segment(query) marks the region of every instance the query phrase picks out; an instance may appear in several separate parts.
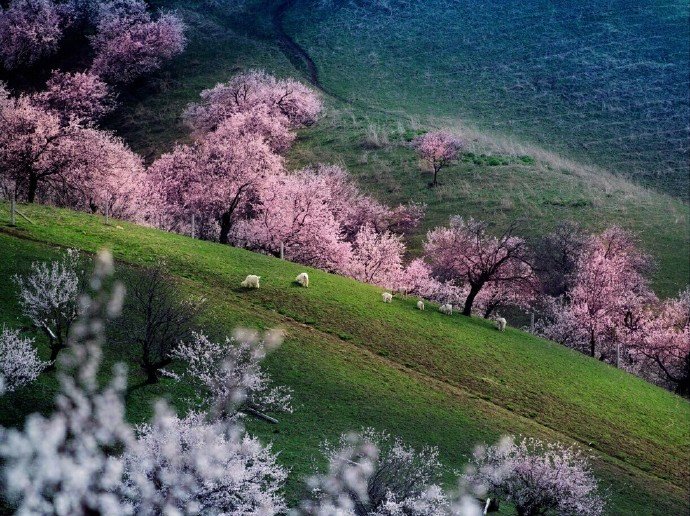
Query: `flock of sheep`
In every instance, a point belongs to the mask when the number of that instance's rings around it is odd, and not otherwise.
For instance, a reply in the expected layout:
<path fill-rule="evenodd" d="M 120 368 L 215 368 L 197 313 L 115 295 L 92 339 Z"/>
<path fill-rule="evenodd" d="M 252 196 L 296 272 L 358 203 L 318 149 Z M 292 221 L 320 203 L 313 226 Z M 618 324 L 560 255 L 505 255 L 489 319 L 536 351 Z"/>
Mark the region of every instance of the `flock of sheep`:
<path fill-rule="evenodd" d="M 260 276 L 254 275 L 248 275 L 240 285 L 245 288 L 254 288 L 258 289 L 260 286 Z M 295 279 L 296 283 L 303 287 L 309 287 L 309 275 L 305 272 L 301 272 Z M 506 319 L 497 315 L 494 319 L 497 329 L 502 332 L 505 331 L 507 323 Z M 447 303 L 439 306 L 439 312 L 440 312 L 446 315 L 452 315 L 453 311 L 453 307 L 452 304 Z M 389 292 L 382 292 L 382 299 L 384 303 L 391 303 L 393 298 L 393 294 Z M 417 303 L 417 308 L 422 311 L 425 310 L 425 306 L 424 301 L 420 299 Z"/>

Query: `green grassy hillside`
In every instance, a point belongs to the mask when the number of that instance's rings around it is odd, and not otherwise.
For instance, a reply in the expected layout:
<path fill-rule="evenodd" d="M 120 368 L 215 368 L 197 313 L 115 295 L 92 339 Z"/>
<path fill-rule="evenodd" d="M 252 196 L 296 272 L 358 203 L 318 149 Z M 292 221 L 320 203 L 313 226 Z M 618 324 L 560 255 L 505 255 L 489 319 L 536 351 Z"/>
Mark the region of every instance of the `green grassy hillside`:
<path fill-rule="evenodd" d="M 284 31 L 314 54 L 315 65 L 323 85 L 337 96 L 325 95 L 327 108 L 323 121 L 302 133 L 288 158 L 291 168 L 322 161 L 345 164 L 365 189 L 389 203 L 417 201 L 429 204 L 428 214 L 418 235 L 411 241 L 411 253 L 418 252 L 422 236 L 430 227 L 446 223 L 450 214 L 471 215 L 500 224 L 510 219 L 523 218 L 528 237 L 547 233 L 559 220 L 575 220 L 594 230 L 615 223 L 635 231 L 658 262 L 653 288 L 662 296 L 674 295 L 690 281 L 690 221 L 688 204 L 676 197 L 645 189 L 606 170 L 570 161 L 547 151 L 558 132 L 547 132 L 548 138 L 492 135 L 492 129 L 480 124 L 481 131 L 471 128 L 458 107 L 458 95 L 469 95 L 459 104 L 470 106 L 472 93 L 457 85 L 446 88 L 449 97 L 425 95 L 411 73 L 395 69 L 395 60 L 387 59 L 373 67 L 366 61 L 349 58 L 367 41 L 378 44 L 391 34 L 333 42 L 334 26 L 319 24 L 325 13 L 307 9 L 302 1 L 286 9 Z M 199 92 L 247 68 L 262 67 L 277 75 L 310 79 L 311 73 L 303 57 L 287 49 L 274 24 L 276 6 L 285 3 L 275 0 L 248 0 L 246 12 L 229 11 L 227 2 L 179 1 L 152 2 L 161 8 L 176 8 L 188 25 L 189 45 L 187 51 L 154 76 L 120 94 L 121 107 L 107 123 L 150 161 L 189 136 L 179 117 L 187 104 L 198 99 Z M 428 180 L 407 143 L 415 134 L 433 127 L 453 128 L 466 136 L 471 154 L 460 163 L 442 172 L 440 188 L 426 188 Z M 402 17 L 400 23 L 412 24 L 420 13 L 415 10 Z M 486 116 L 495 118 L 498 113 L 485 111 Z M 371 78 L 376 69 L 385 75 Z M 527 145 L 525 141 L 536 141 L 540 145 Z"/>
<path fill-rule="evenodd" d="M 26 270 L 32 260 L 54 257 L 61 246 L 75 247 L 91 252 L 105 246 L 111 248 L 128 278 L 139 268 L 163 260 L 182 290 L 205 295 L 209 300 L 208 324 L 227 333 L 238 324 L 265 328 L 281 326 L 288 332 L 285 344 L 268 359 L 267 366 L 276 381 L 294 388 L 297 409 L 293 415 L 281 416 L 279 426 L 251 421 L 249 429 L 274 444 L 284 462 L 293 468 L 287 495 L 293 500 L 322 440 L 365 425 L 388 430 L 415 445 L 427 443 L 439 446 L 443 462 L 451 469 L 460 468 L 476 443 L 493 441 L 505 433 L 521 433 L 581 444 L 596 455 L 596 471 L 611 495 L 611 514 L 683 514 L 689 510 L 686 485 L 690 479 L 690 404 L 683 399 L 597 361 L 511 328 L 501 335 L 485 320 L 443 316 L 432 309 L 422 312 L 414 309 L 415 299 L 395 299 L 392 305 L 382 304 L 378 288 L 310 269 L 311 288 L 297 288 L 292 281 L 302 266 L 237 249 L 119 222 L 106 226 L 100 218 L 53 208 L 26 205 L 21 209 L 35 224 L 20 219 L 17 229 L 7 225 L 7 204 L 0 204 L 0 273 L 5 280 L 0 295 L 0 321 L 13 327 L 22 326 L 9 276 Z M 151 414 L 151 400 L 164 395 L 180 406 L 192 387 L 166 380 L 155 386 L 143 386 L 143 377 L 132 364 L 127 398 L 129 419 L 139 422 Z M 48 409 L 56 386 L 52 373 L 44 374 L 34 386 L 0 400 L 1 423 L 16 424 L 30 411 Z M 247 292 L 237 286 L 247 273 L 262 275 L 262 289 Z M 109 345 L 106 363 L 122 360 L 132 361 L 133 350 Z"/>

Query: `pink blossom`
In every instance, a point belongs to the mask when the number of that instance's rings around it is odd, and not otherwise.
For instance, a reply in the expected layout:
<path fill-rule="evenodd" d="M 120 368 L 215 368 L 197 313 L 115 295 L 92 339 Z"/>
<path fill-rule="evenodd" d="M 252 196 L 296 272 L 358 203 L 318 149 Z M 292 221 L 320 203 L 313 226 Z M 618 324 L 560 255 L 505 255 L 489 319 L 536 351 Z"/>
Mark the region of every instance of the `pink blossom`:
<path fill-rule="evenodd" d="M 433 177 L 432 186 L 437 186 L 437 176 L 439 172 L 457 158 L 464 145 L 460 139 L 450 133 L 437 131 L 439 132 L 430 132 L 418 137 L 413 140 L 412 144 L 422 159 L 429 164 L 433 172 Z"/>
<path fill-rule="evenodd" d="M 459 217 L 453 217 L 448 228 L 440 227 L 429 232 L 424 247 L 427 260 L 435 277 L 440 281 L 449 282 L 456 287 L 469 287 L 464 303 L 463 314 L 470 316 L 475 300 L 485 288 L 492 288 L 503 300 L 507 301 L 506 293 L 522 289 L 536 281 L 533 271 L 528 262 L 527 249 L 524 240 L 513 235 L 514 226 L 510 226 L 500 237 L 487 235 L 486 225 L 473 219 L 466 220 Z M 485 292 L 486 299 L 492 298 Z"/>
<path fill-rule="evenodd" d="M 56 52 L 63 36 L 63 23 L 57 8 L 51 0 L 13 0 L 8 9 L 3 11 L 0 6 L 0 56 L 6 68 L 12 69 L 22 65 L 29 65 Z"/>
<path fill-rule="evenodd" d="M 402 260 L 405 247 L 400 237 L 387 232 L 377 233 L 369 224 L 361 227 L 354 240 L 352 248 L 352 255 L 345 271 L 346 274 L 360 281 L 375 284 L 394 290 L 400 282 L 400 278 L 403 273 Z"/>
<path fill-rule="evenodd" d="M 587 458 L 578 449 L 554 443 L 547 443 L 531 438 L 524 438 L 520 440 L 510 437 L 502 440 L 499 444 L 485 448 L 478 448 L 475 452 L 470 471 L 465 477 L 469 483 L 485 487 L 490 495 L 497 496 L 514 504 L 519 515 L 530 516 L 553 511 L 559 514 L 572 514 L 597 516 L 603 514 L 605 509 L 605 501 L 598 493 L 597 481 L 592 472 Z"/>
<path fill-rule="evenodd" d="M 103 209 L 107 202 L 115 212 L 123 216 L 136 211 L 135 201 L 143 171 L 142 160 L 128 149 L 122 140 L 107 132 L 84 126 L 74 119 L 64 122 L 58 113 L 46 110 L 29 97 L 23 95 L 13 98 L 0 86 L 0 119 L 5 129 L 0 134 L 0 172 L 3 183 L 13 189 L 18 199 L 32 202 L 36 200 L 93 211 Z"/>
<path fill-rule="evenodd" d="M 686 288 L 675 298 L 668 299 L 648 308 L 638 330 L 630 333 L 629 342 L 630 352 L 635 362 L 640 365 L 635 370 L 644 377 L 658 384 L 674 389 L 678 394 L 686 396 L 690 393 L 690 288 Z"/>
<path fill-rule="evenodd" d="M 278 79 L 262 71 L 250 71 L 233 77 L 229 82 L 220 84 L 201 93 L 201 103 L 190 105 L 184 116 L 190 126 L 199 134 L 215 130 L 220 123 L 240 112 L 256 112 L 257 106 L 263 106 L 262 110 L 275 121 L 286 123 L 292 129 L 313 124 L 317 119 L 322 109 L 321 98 L 310 88 L 297 81 L 290 79 Z"/>
<path fill-rule="evenodd" d="M 325 187 L 322 178 L 309 169 L 291 174 L 281 174 L 268 179 L 261 190 L 258 203 L 255 208 L 255 214 L 251 219 L 238 223 L 234 231 L 232 241 L 238 245 L 278 255 L 282 244 L 286 259 L 332 271 L 339 270 L 345 267 L 350 253 L 350 247 L 343 239 L 340 226 L 333 213 L 331 202 L 331 192 Z"/>
<path fill-rule="evenodd" d="M 576 264 L 571 281 L 572 287 L 563 299 L 550 301 L 547 311 L 547 318 L 540 325 L 542 335 L 593 356 L 614 363 L 617 357 L 617 346 L 626 341 L 630 332 L 644 316 L 645 305 L 657 301 L 642 272 L 647 268 L 648 258 L 639 251 L 632 236 L 618 227 L 612 227 L 601 234 L 590 237 Z"/>
<path fill-rule="evenodd" d="M 72 118 L 88 123 L 97 121 L 114 108 L 114 101 L 107 85 L 96 75 L 87 72 L 65 73 L 54 70 L 46 85 L 46 89 L 38 94 L 33 98 L 34 102 L 46 109 L 58 112 L 65 122 Z"/>
<path fill-rule="evenodd" d="M 96 35 L 91 39 L 96 55 L 91 67 L 92 72 L 110 81 L 117 83 L 128 83 L 142 75 L 152 72 L 161 66 L 162 62 L 182 52 L 186 45 L 183 21 L 173 13 L 164 13 L 157 20 L 152 20 L 150 15 L 146 10 L 146 4 L 138 0 L 129 0 L 125 2 L 104 2 L 101 6 Z"/>
<path fill-rule="evenodd" d="M 185 228 L 193 214 L 197 217 L 197 223 L 208 238 L 218 238 L 223 244 L 228 242 L 231 229 L 239 219 L 257 200 L 261 189 L 267 179 L 282 172 L 283 160 L 260 138 L 252 134 L 243 133 L 235 126 L 225 126 L 221 131 L 212 133 L 191 145 L 179 145 L 170 153 L 162 155 L 149 169 L 149 177 L 160 203 L 159 212 L 163 214 L 170 228 Z"/>

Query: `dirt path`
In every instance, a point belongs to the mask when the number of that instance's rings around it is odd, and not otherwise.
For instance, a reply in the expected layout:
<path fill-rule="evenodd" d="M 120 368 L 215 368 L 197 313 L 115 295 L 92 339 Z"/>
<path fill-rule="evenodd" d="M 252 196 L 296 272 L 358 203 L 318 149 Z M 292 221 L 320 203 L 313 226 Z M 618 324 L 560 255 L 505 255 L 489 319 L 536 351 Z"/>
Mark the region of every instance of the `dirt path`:
<path fill-rule="evenodd" d="M 272 23 L 280 49 L 297 69 L 301 70 L 306 72 L 309 82 L 315 87 L 323 91 L 325 91 L 319 80 L 318 70 L 313 60 L 306 50 L 305 50 L 290 37 L 285 30 L 283 24 L 283 19 L 286 12 L 294 3 L 294 0 L 284 0 L 277 5 L 272 16 Z"/>
<path fill-rule="evenodd" d="M 343 102 L 349 103 L 348 100 L 333 92 L 326 89 L 320 82 L 318 69 L 314 61 L 307 51 L 296 42 L 292 38 L 285 30 L 283 23 L 284 16 L 288 9 L 294 5 L 295 0 L 284 0 L 279 2 L 272 14 L 272 23 L 278 45 L 281 50 L 296 69 L 305 73 L 309 82 L 316 88 L 328 95 Z"/>

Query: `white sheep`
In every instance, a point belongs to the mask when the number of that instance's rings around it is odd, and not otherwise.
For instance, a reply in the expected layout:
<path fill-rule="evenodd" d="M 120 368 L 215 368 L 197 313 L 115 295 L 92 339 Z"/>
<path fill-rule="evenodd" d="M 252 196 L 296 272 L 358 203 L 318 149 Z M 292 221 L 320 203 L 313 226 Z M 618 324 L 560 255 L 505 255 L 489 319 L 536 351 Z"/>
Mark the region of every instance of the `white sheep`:
<path fill-rule="evenodd" d="M 439 311 L 444 314 L 448 315 L 452 315 L 452 311 L 453 309 L 452 304 L 447 303 L 449 304 L 444 304 L 439 307 Z"/>
<path fill-rule="evenodd" d="M 296 277 L 295 282 L 304 287 L 309 287 L 309 277 L 307 273 L 306 272 L 302 272 Z"/>
<path fill-rule="evenodd" d="M 502 317 L 497 316 L 495 319 L 497 329 L 502 332 L 505 331 L 505 330 L 507 323 L 506 319 Z"/>
<path fill-rule="evenodd" d="M 418 300 L 417 304 L 417 308 L 422 311 L 426 310 L 425 309 L 424 301 L 422 300 Z"/>
<path fill-rule="evenodd" d="M 382 292 L 382 299 L 384 303 L 391 303 L 392 301 L 393 296 L 392 294 L 388 292 L 384 292 L 383 294 Z"/>
<path fill-rule="evenodd" d="M 260 276 L 254 275 L 248 275 L 245 279 L 245 280 L 241 282 L 241 286 L 245 288 L 254 288 L 258 289 L 260 286 L 259 284 Z"/>

